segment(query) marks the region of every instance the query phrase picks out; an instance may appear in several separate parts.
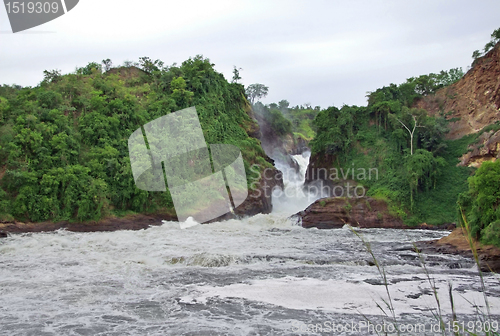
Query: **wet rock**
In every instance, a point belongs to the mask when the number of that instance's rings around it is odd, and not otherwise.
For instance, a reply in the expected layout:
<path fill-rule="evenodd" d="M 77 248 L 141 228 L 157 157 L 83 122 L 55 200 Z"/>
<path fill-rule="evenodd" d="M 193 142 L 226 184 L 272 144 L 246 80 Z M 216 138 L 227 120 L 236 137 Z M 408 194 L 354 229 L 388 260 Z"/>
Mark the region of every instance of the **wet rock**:
<path fill-rule="evenodd" d="M 259 181 L 254 184 L 255 189 L 250 190 L 248 195 L 244 202 L 235 209 L 234 208 L 234 213 L 228 213 L 207 222 L 208 223 L 251 216 L 261 213 L 266 214 L 272 211 L 272 190 L 277 187 L 282 189 L 284 188 L 282 176 L 281 172 L 274 168 L 269 168 Z"/>
<path fill-rule="evenodd" d="M 473 258 L 473 253 L 467 237 L 466 236 L 461 228 L 457 228 L 449 235 L 438 240 L 418 242 L 416 243 L 420 251 L 424 253 L 437 253 L 461 255 L 468 258 Z M 483 245 L 476 241 L 472 244 L 477 252 L 480 269 L 484 272 L 489 272 L 491 271 L 496 273 L 500 272 L 500 248 L 489 245 Z M 457 265 L 448 265 L 452 268 Z"/>
<path fill-rule="evenodd" d="M 308 228 L 315 227 L 321 229 L 329 229 L 340 228 L 347 224 L 354 227 L 367 228 L 382 228 L 405 229 L 449 229 L 455 226 L 452 224 L 448 224 L 440 226 L 432 226 L 424 223 L 417 226 L 406 226 L 401 219 L 391 214 L 388 209 L 386 202 L 368 197 L 351 198 L 343 197 L 330 197 L 318 200 L 302 211 L 294 215 L 301 221 L 303 228 Z"/>
<path fill-rule="evenodd" d="M 413 299 L 417 299 L 424 293 L 415 293 L 417 294 L 411 294 L 405 296 L 408 298 Z"/>
<path fill-rule="evenodd" d="M 8 236 L 8 234 L 6 232 L 2 231 L 0 231 L 0 238 L 7 238 Z"/>

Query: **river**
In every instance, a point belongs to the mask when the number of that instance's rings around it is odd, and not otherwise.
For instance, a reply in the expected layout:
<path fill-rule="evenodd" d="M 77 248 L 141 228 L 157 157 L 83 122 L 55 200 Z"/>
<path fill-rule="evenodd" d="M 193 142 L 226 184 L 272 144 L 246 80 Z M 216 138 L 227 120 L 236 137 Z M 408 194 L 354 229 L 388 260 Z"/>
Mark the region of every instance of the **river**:
<path fill-rule="evenodd" d="M 498 322 L 500 314 L 499 279 L 493 275 L 484 275 L 491 319 L 471 325 L 487 314 L 477 268 L 470 259 L 452 255 L 423 255 L 428 272 L 421 266 L 420 257 L 413 249 L 412 242 L 439 238 L 449 233 L 441 231 L 373 229 L 356 230 L 370 245 L 376 258 L 386 271 L 390 300 L 378 270 L 362 241 L 347 227 L 331 230 L 304 229 L 288 216 L 306 207 L 312 200 L 302 195 L 275 195 L 274 213 L 237 220 L 181 228 L 179 223 L 169 222 L 141 231 L 78 233 L 63 231 L 13 235 L 0 241 L 0 335 L 362 335 L 375 334 L 384 328 L 392 334 L 392 314 L 385 303 L 392 303 L 398 327 L 406 330 L 402 335 L 437 335 L 438 321 L 433 315 L 437 305 L 430 282 L 434 282 L 446 325 L 453 327 L 448 285 L 453 285 L 453 299 L 458 325 L 478 329 Z M 290 188 L 300 188 L 308 160 L 307 156 L 295 158 L 302 168 L 299 176 L 284 178 Z"/>

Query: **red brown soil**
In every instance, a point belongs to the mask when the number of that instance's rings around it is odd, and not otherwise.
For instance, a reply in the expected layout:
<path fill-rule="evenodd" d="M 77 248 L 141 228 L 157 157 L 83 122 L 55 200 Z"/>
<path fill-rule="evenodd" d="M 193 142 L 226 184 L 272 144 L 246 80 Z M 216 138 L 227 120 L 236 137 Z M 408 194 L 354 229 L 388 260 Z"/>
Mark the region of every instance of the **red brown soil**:
<path fill-rule="evenodd" d="M 456 120 L 449 124 L 451 130 L 447 136 L 450 139 L 457 139 L 469 134 L 476 133 L 486 126 L 500 120 L 500 43 L 497 43 L 495 47 L 484 56 L 478 59 L 473 66 L 462 79 L 450 86 L 440 90 L 434 95 L 430 95 L 423 98 L 417 102 L 416 107 L 425 109 L 432 115 L 444 114 L 448 120 L 452 119 Z"/>

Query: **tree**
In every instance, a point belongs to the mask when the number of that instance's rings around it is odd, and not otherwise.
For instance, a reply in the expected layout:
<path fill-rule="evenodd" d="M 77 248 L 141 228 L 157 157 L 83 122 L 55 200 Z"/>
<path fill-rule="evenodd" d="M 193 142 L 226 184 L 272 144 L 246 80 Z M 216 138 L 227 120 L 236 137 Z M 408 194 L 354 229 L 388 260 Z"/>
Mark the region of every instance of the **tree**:
<path fill-rule="evenodd" d="M 112 67 L 112 62 L 109 58 L 104 60 L 103 59 L 102 63 L 104 67 L 104 71 L 106 72 L 110 70 Z"/>
<path fill-rule="evenodd" d="M 233 75 L 231 84 L 232 83 L 238 83 L 238 81 L 242 79 L 240 75 L 240 70 L 242 70 L 242 68 L 238 68 L 235 66 L 233 66 Z"/>
<path fill-rule="evenodd" d="M 491 37 L 493 40 L 498 42 L 500 39 L 500 28 L 496 29 L 491 35 Z"/>
<path fill-rule="evenodd" d="M 250 100 L 250 103 L 253 104 L 256 98 L 258 100 L 263 97 L 267 96 L 268 92 L 268 87 L 262 84 L 256 83 L 257 84 L 252 84 L 247 87 L 246 92 L 247 96 Z"/>
<path fill-rule="evenodd" d="M 435 187 L 438 178 L 441 172 L 441 169 L 446 165 L 446 161 L 441 157 L 434 157 L 432 153 L 423 149 L 418 149 L 415 153 L 415 155 L 411 155 L 407 157 L 404 164 L 406 171 L 411 193 L 410 199 L 411 203 L 410 207 L 413 209 L 414 194 L 417 192 L 419 187 L 424 187 L 427 191 L 431 187 Z"/>
<path fill-rule="evenodd" d="M 472 55 L 473 60 L 473 65 L 475 64 L 478 58 L 483 56 L 491 50 L 500 40 L 500 28 L 498 28 L 491 34 L 491 38 L 489 42 L 484 46 L 483 52 L 480 52 L 480 50 L 475 50 Z"/>
<path fill-rule="evenodd" d="M 194 93 L 186 90 L 186 82 L 183 77 L 179 77 L 172 80 L 170 85 L 171 87 L 172 93 L 171 97 L 175 100 L 176 103 L 179 108 L 184 108 L 189 106 Z"/>
<path fill-rule="evenodd" d="M 148 57 L 140 57 L 139 60 L 139 64 L 142 69 L 143 70 L 148 73 L 151 74 L 154 72 L 160 71 L 164 64 L 164 62 L 160 60 L 156 60 L 154 61 L 152 60 Z"/>
<path fill-rule="evenodd" d="M 3 118 L 10 106 L 8 100 L 5 98 L 0 96 L 0 122 L 4 121 L 3 120 Z"/>
<path fill-rule="evenodd" d="M 481 52 L 479 50 L 475 50 L 472 55 L 472 57 L 474 61 L 478 59 L 481 56 Z"/>
<path fill-rule="evenodd" d="M 49 71 L 45 70 L 43 71 L 44 77 L 43 83 L 44 82 L 57 82 L 57 80 L 59 80 L 61 76 L 61 70 L 58 70 L 56 69 L 54 70 Z"/>
<path fill-rule="evenodd" d="M 287 110 L 290 104 L 287 100 L 282 100 L 278 102 L 278 108 L 282 111 L 283 111 Z"/>
<path fill-rule="evenodd" d="M 421 122 L 422 117 L 425 117 L 425 110 L 409 109 L 411 110 L 409 110 L 405 108 L 404 111 L 407 111 L 408 115 L 412 117 L 411 118 L 412 122 L 408 122 L 408 126 L 402 121 L 398 118 L 396 116 L 396 119 L 408 132 L 410 136 L 410 154 L 413 155 L 413 142 L 415 131 L 417 127 L 425 127 L 423 126 L 422 125 L 422 120 Z"/>
<path fill-rule="evenodd" d="M 471 231 L 476 238 L 480 238 L 485 243 L 492 243 L 500 246 L 500 161 L 492 162 L 484 162 L 476 172 L 474 176 L 469 177 L 469 191 L 460 195 L 457 202 L 469 222 Z"/>
<path fill-rule="evenodd" d="M 129 68 L 133 66 L 139 67 L 138 66 L 140 65 L 137 63 L 132 61 L 126 60 L 125 62 L 124 60 L 123 66 Z"/>
<path fill-rule="evenodd" d="M 76 73 L 80 75 L 91 75 L 95 72 L 100 73 L 102 72 L 102 68 L 101 64 L 94 62 L 89 62 L 87 65 L 87 66 L 79 68 L 76 71 Z"/>

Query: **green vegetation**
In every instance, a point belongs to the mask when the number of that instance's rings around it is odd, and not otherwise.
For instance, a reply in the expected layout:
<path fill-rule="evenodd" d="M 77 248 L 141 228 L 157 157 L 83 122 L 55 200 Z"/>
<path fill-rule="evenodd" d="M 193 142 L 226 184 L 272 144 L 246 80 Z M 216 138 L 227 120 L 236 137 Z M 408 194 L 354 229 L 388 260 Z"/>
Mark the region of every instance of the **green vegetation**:
<path fill-rule="evenodd" d="M 369 180 L 362 176 L 355 176 L 356 180 L 368 189 L 367 195 L 388 201 L 390 213 L 405 220 L 407 224 L 412 225 L 424 222 L 431 224 L 439 224 L 458 221 L 455 204 L 458 194 L 465 191 L 467 187 L 466 181 L 471 169 L 456 166 L 459 157 L 467 151 L 467 145 L 474 139 L 451 141 L 443 140 L 447 130 L 447 121 L 442 117 L 430 117 L 426 111 L 412 107 L 417 99 L 459 79 L 464 73 L 459 69 L 452 69 L 448 71 L 442 71 L 439 75 L 433 74 L 408 79 L 405 83 L 399 85 L 391 84 L 368 94 L 368 107 L 349 106 L 345 105 L 340 108 L 333 107 L 320 111 L 314 120 L 314 126 L 318 134 L 310 143 L 313 154 L 326 155 L 332 159 L 331 167 L 339 169 L 378 168 L 379 178 Z"/>
<path fill-rule="evenodd" d="M 471 235 L 475 238 L 486 244 L 493 244 L 500 247 L 500 161 L 494 162 L 484 162 L 476 172 L 476 174 L 468 179 L 469 185 L 469 190 L 461 194 L 458 201 L 459 206 L 463 212 L 464 220 L 468 221 L 470 228 Z"/>
<path fill-rule="evenodd" d="M 245 91 L 249 100 L 252 105 L 256 99 L 264 98 L 268 93 L 269 88 L 266 86 L 262 84 L 256 83 L 257 84 L 252 84 L 247 87 Z M 240 78 L 239 75 L 239 71 L 234 73 L 233 80 L 235 82 Z M 237 70 L 236 67 L 235 70 Z"/>
<path fill-rule="evenodd" d="M 310 105 L 289 107 L 290 103 L 286 100 L 282 100 L 278 103 L 272 103 L 267 105 L 257 102 L 254 106 L 254 110 L 258 113 L 260 113 L 267 122 L 279 136 L 283 136 L 287 134 L 293 134 L 295 140 L 300 138 L 308 142 L 314 138 L 316 134 L 312 125 L 314 119 L 320 110 L 320 106 L 317 106 L 313 109 Z"/>
<path fill-rule="evenodd" d="M 257 162 L 265 167 L 271 165 L 263 159 L 264 153 L 258 140 L 248 136 L 247 131 L 255 128 L 254 121 L 248 116 L 250 107 L 245 97 L 244 87 L 240 84 L 227 82 L 221 74 L 216 72 L 208 59 L 198 56 L 177 65 L 165 67 L 162 61 L 142 57 L 138 63 L 127 62 L 127 66 L 113 68 L 109 58 L 101 63 L 92 62 L 70 74 L 62 75 L 58 70 L 44 71 L 44 80 L 35 88 L 3 85 L 0 89 L 0 216 L 4 218 L 35 221 L 54 220 L 96 220 L 104 216 L 129 212 L 173 212 L 172 200 L 168 192 L 149 192 L 138 189 L 135 185 L 129 160 L 128 139 L 132 132 L 148 122 L 166 114 L 191 106 L 196 106 L 207 144 L 222 143 L 237 145 L 242 151 L 247 172 L 251 172 L 250 165 Z M 249 175 L 249 181 L 255 176 Z"/>
<path fill-rule="evenodd" d="M 491 39 L 484 47 L 482 51 L 478 50 L 475 50 L 472 55 L 473 60 L 473 64 L 481 57 L 488 53 L 500 40 L 500 28 L 497 28 L 491 35 Z"/>
<path fill-rule="evenodd" d="M 414 108 L 415 102 L 424 95 L 428 95 L 459 80 L 463 75 L 463 70 L 456 68 L 448 71 L 411 78 L 399 85 L 392 84 L 369 93 L 367 107 L 347 106 L 329 108 L 320 112 L 314 120 L 317 136 L 309 143 L 314 154 L 334 158 L 330 164 L 334 168 L 378 168 L 380 177 L 377 181 L 362 179 L 358 182 L 369 188 L 367 195 L 387 201 L 391 213 L 403 219 L 410 225 L 421 223 L 438 224 L 450 222 L 469 223 L 471 235 L 485 243 L 500 246 L 500 162 L 485 162 L 472 177 L 473 169 L 457 166 L 459 158 L 469 150 L 469 146 L 476 144 L 482 133 L 500 130 L 500 122 L 488 125 L 479 132 L 456 140 L 444 140 L 448 123 L 455 120 L 445 120 L 446 111 L 441 111 L 440 116 L 429 117 L 426 111 Z M 485 46 L 483 54 L 476 50 L 473 56 L 475 60 L 490 51 L 500 39 L 500 28 L 492 32 L 491 41 Z M 457 198 L 460 210 L 457 212 Z"/>
<path fill-rule="evenodd" d="M 260 141 L 250 136 L 256 129 L 249 104 L 267 95 L 268 87 L 262 84 L 252 84 L 245 89 L 240 83 L 240 68 L 234 67 L 231 84 L 215 70 L 209 60 L 198 55 L 178 65 L 167 66 L 161 61 L 142 56 L 138 62 L 125 62 L 124 66 L 114 68 L 110 59 L 91 63 L 63 76 L 59 70 L 43 71 L 44 80 L 37 87 L 0 86 L 0 219 L 14 219 L 35 221 L 54 220 L 96 220 L 108 215 L 118 215 L 133 212 L 174 212 L 170 192 L 149 192 L 138 189 L 135 185 L 130 166 L 128 140 L 132 132 L 149 122 L 168 113 L 195 105 L 207 144 L 234 144 L 242 151 L 249 184 L 258 175 L 248 168 L 256 162 L 263 170 L 271 165 L 266 159 Z M 446 140 L 448 111 L 441 111 L 440 116 L 429 116 L 426 111 L 414 107 L 417 100 L 457 81 L 464 75 L 461 67 L 408 79 L 400 85 L 392 84 L 368 93 L 368 106 L 313 107 L 309 105 L 290 107 L 286 100 L 266 105 L 256 101 L 255 110 L 280 138 L 293 135 L 294 141 L 301 140 L 308 143 L 314 155 L 328 159 L 328 168 L 347 169 L 377 169 L 377 179 L 366 179 L 365 175 L 355 175 L 354 179 L 368 189 L 368 196 L 387 201 L 390 213 L 402 219 L 409 225 L 425 222 L 429 224 L 468 221 L 473 235 L 483 242 L 500 246 L 500 163 L 484 163 L 474 176 L 471 168 L 457 166 L 458 160 L 482 133 L 500 130 L 500 122 L 486 126 L 481 132 L 455 140 Z M 486 54 L 500 39 L 500 29 L 496 29 L 484 50 Z M 475 51 L 475 59 L 482 53 Z M 461 212 L 457 211 L 457 197 Z"/>
<path fill-rule="evenodd" d="M 288 103 L 285 99 L 279 102 L 278 106 L 286 118 L 291 121 L 292 125 L 292 130 L 296 138 L 301 138 L 308 142 L 313 139 L 317 135 L 313 128 L 313 121 L 316 116 L 320 110 L 319 105 L 313 108 L 309 105 L 301 106 L 297 106 L 288 108 Z"/>
<path fill-rule="evenodd" d="M 264 120 L 274 131 L 278 136 L 282 137 L 292 132 L 292 125 L 290 121 L 284 117 L 280 110 L 275 108 L 266 106 L 259 102 L 257 102 L 253 107 L 254 111 L 260 115 Z"/>

